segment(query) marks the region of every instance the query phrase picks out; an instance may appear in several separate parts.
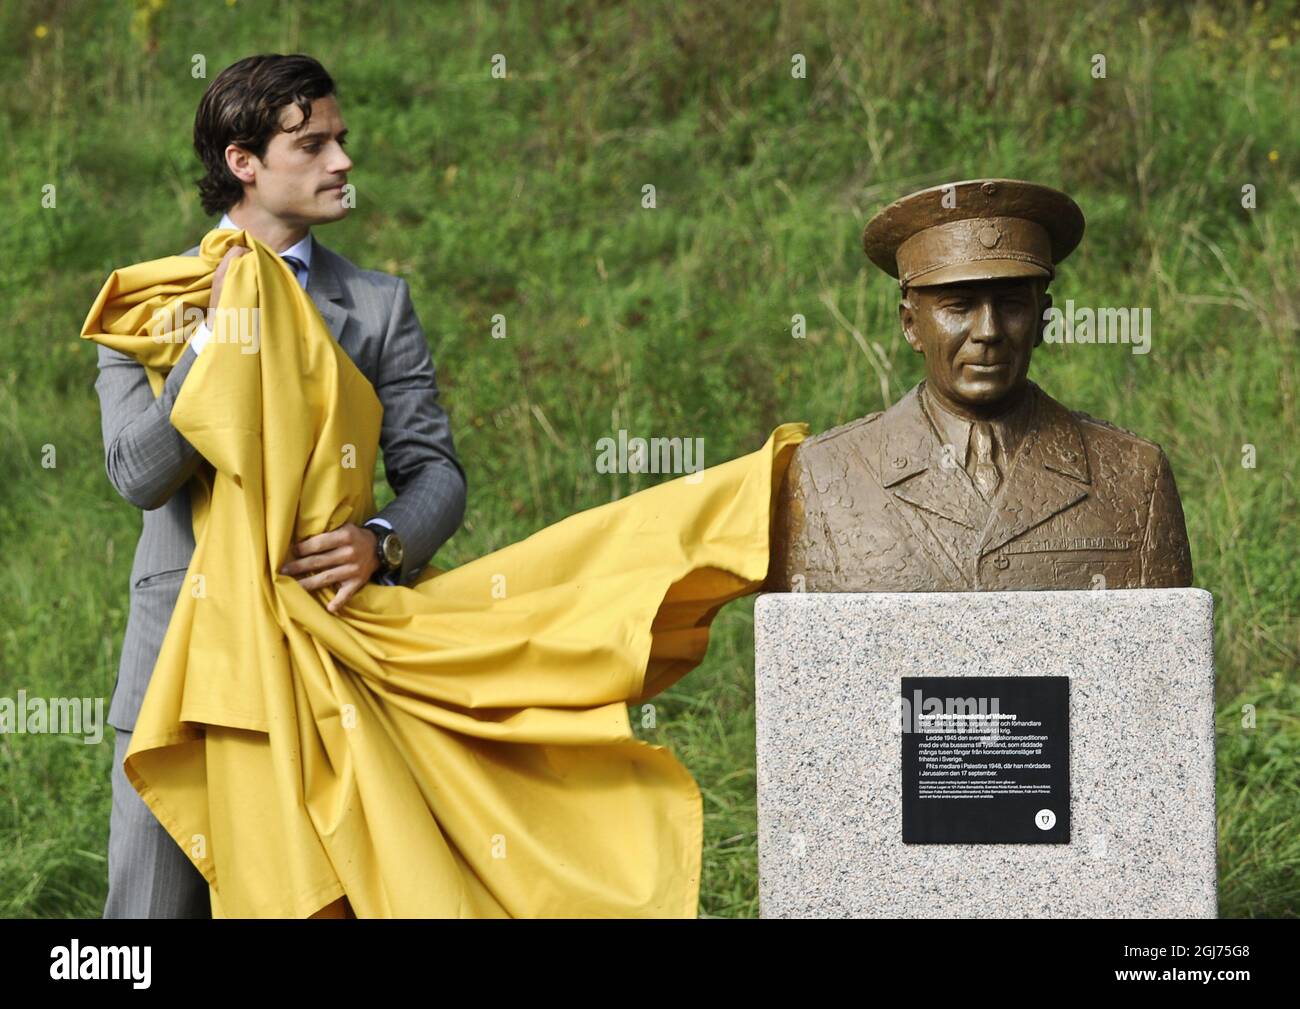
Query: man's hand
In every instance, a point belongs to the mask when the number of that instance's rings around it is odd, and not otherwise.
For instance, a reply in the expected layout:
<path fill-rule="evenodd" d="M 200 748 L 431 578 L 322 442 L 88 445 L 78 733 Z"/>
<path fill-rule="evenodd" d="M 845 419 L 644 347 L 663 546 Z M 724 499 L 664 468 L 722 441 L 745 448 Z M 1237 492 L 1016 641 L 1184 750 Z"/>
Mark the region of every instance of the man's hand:
<path fill-rule="evenodd" d="M 348 522 L 337 529 L 291 544 L 290 550 L 298 559 L 287 562 L 279 568 L 279 573 L 294 576 L 302 587 L 310 591 L 336 583 L 342 586 L 326 607 L 332 613 L 336 613 L 353 593 L 366 585 L 379 566 L 376 533 Z M 296 576 L 304 572 L 309 574 L 300 578 Z"/>
<path fill-rule="evenodd" d="M 249 251 L 246 247 L 236 245 L 229 248 L 215 271 L 210 299 L 206 317 L 208 328 L 212 328 L 215 312 L 218 306 L 225 276 L 233 260 Z"/>

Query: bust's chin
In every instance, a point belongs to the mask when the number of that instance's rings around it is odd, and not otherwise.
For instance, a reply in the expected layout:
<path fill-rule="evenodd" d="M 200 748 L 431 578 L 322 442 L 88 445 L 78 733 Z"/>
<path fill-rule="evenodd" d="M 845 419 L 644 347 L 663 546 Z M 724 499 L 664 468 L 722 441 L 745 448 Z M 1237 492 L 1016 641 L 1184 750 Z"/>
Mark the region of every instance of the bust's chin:
<path fill-rule="evenodd" d="M 960 411 L 986 416 L 995 416 L 1013 409 L 1020 401 L 1028 386 L 1027 379 L 1022 376 L 1018 381 L 1010 382 L 1005 375 L 993 371 L 986 375 L 966 376 L 941 391 L 949 405 Z M 929 384 L 934 388 L 932 380 Z"/>

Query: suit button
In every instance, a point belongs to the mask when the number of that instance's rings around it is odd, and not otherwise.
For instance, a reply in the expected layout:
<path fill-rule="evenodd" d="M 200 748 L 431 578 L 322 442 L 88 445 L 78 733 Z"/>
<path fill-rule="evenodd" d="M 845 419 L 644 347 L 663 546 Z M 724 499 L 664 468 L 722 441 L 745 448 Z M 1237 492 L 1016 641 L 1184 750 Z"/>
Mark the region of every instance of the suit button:
<path fill-rule="evenodd" d="M 1005 555 L 999 554 L 995 556 L 993 563 L 995 567 L 1000 570 L 1004 570 L 1010 566 L 1010 559 Z"/>

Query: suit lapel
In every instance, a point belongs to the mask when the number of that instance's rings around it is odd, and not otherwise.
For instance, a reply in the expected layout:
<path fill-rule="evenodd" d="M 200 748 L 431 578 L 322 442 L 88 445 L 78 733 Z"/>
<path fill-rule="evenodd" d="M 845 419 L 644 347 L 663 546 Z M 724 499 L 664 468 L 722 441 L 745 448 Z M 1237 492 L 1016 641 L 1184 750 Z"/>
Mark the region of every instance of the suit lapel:
<path fill-rule="evenodd" d="M 1066 409 L 1034 385 L 1035 413 L 1028 426 L 1028 432 L 1013 461 L 1009 472 L 994 497 L 979 549 L 981 557 L 1089 496 L 1090 473 L 1082 437 L 1077 422 Z"/>
<path fill-rule="evenodd" d="M 943 445 L 921 409 L 920 394 L 923 383 L 909 392 L 894 409 L 881 417 L 883 428 L 880 449 L 879 469 L 882 485 L 898 497 L 917 507 L 977 531 L 982 527 L 989 507 L 979 495 L 960 465 L 944 466 L 943 461 Z"/>
<path fill-rule="evenodd" d="M 345 294 L 334 265 L 332 253 L 321 244 L 312 234 L 312 255 L 306 291 L 340 346 L 344 346 L 344 340 L 348 335 L 350 314 L 344 306 Z"/>
<path fill-rule="evenodd" d="M 312 233 L 312 255 L 306 291 L 340 346 L 345 346 L 344 341 L 349 338 L 354 327 L 349 324 L 352 316 L 345 306 L 345 292 L 334 263 L 334 253 L 320 243 Z M 196 245 L 182 254 L 188 256 L 198 256 L 200 247 Z"/>

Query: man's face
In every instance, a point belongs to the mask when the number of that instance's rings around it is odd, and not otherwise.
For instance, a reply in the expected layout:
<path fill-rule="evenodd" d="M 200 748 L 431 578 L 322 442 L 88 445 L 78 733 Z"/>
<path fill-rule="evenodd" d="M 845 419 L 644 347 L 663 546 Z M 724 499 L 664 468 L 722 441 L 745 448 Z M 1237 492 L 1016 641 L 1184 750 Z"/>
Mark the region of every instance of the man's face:
<path fill-rule="evenodd" d="M 238 149 L 228 162 L 233 173 L 246 184 L 244 200 L 267 214 L 293 226 L 306 226 L 342 219 L 350 209 L 344 205 L 342 188 L 353 165 L 344 149 L 346 130 L 335 96 L 330 95 L 313 101 L 308 125 L 296 132 L 277 132 L 269 142 L 264 158 L 259 159 Z M 280 111 L 280 129 L 292 129 L 305 118 L 297 106 L 291 103 Z"/>
<path fill-rule="evenodd" d="M 1038 294 L 1039 282 L 1029 279 L 1019 280 L 964 282 L 948 285 L 909 288 L 899 312 L 908 343 L 925 357 L 928 389 L 943 403 L 961 413 L 987 414 L 1012 405 L 1025 384 L 1032 350 L 1041 340 L 1044 313 L 1050 305 L 1050 296 Z"/>

